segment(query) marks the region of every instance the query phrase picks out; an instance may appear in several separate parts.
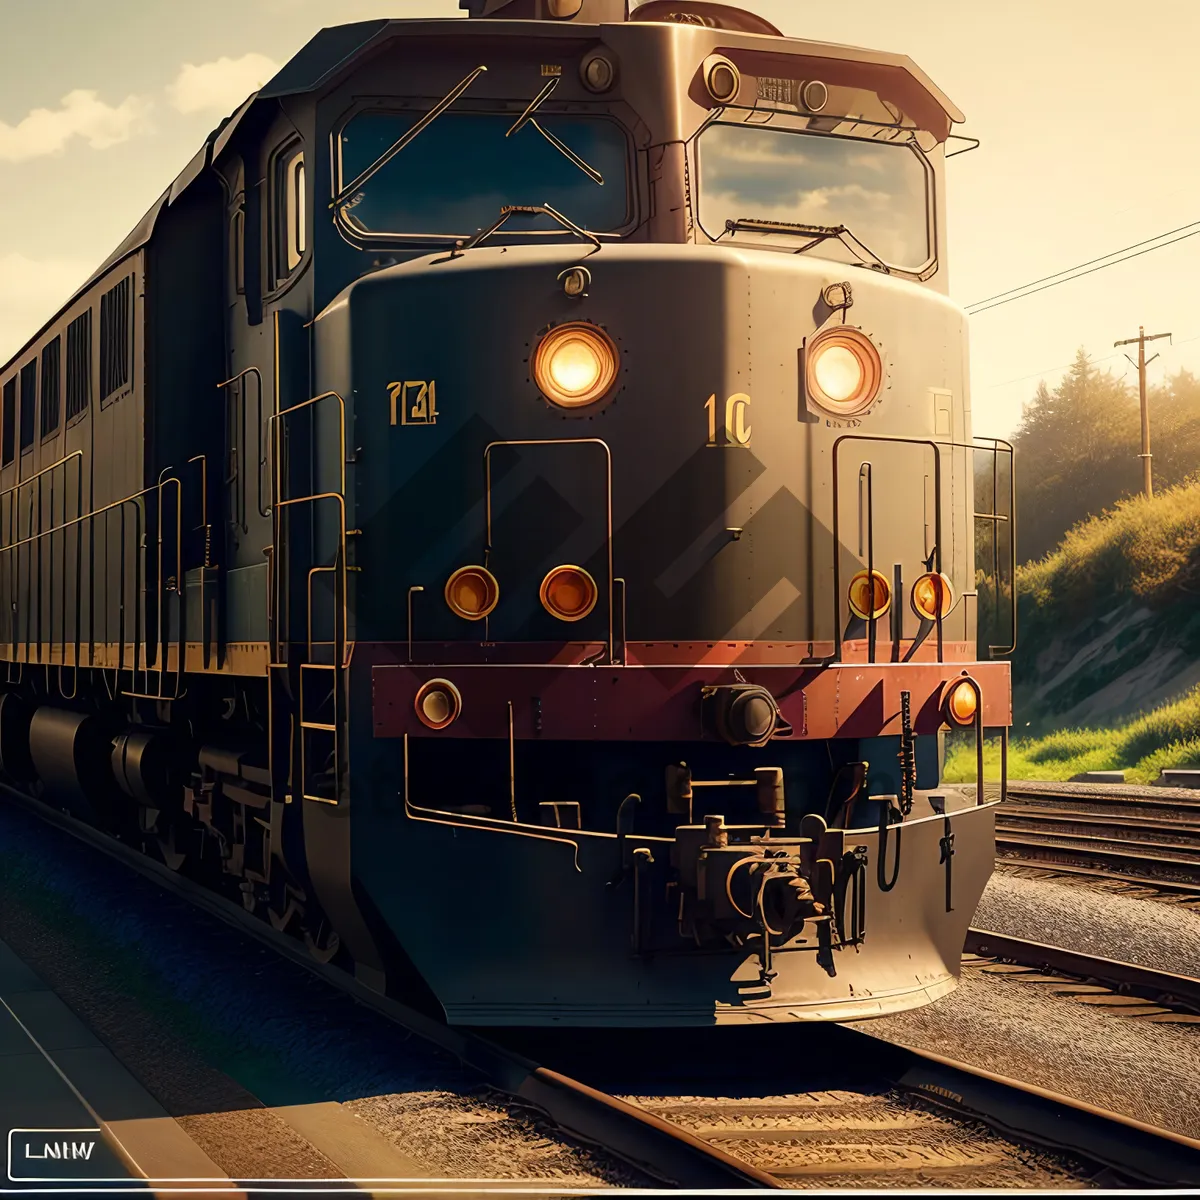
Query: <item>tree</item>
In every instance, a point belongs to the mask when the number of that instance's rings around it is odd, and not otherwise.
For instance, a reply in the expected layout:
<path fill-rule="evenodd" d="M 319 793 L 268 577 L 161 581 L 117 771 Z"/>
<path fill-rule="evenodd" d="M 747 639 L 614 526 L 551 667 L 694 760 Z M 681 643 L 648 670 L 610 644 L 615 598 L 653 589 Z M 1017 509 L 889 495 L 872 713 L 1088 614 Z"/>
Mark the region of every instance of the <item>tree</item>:
<path fill-rule="evenodd" d="M 1110 371 L 1099 372 L 1081 347 L 1071 369 L 1053 392 L 1041 381 L 1032 401 L 1025 406 L 1020 426 L 1012 439 L 1016 451 L 1018 548 L 1022 560 L 1038 559 L 1056 547 L 1068 529 L 1086 517 L 1098 514 L 1124 496 L 1135 494 L 1140 486 L 1138 403 L 1131 387 Z M 1180 414 L 1187 410 L 1200 425 L 1200 412 L 1189 394 L 1171 410 Z M 1179 414 L 1172 418 L 1181 426 L 1187 420 Z"/>

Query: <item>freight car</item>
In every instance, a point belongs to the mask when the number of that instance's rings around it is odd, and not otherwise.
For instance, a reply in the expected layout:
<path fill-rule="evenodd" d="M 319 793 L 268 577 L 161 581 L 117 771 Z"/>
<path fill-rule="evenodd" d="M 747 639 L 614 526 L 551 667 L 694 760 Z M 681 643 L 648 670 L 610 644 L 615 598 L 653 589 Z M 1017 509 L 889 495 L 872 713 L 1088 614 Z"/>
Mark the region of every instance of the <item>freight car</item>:
<path fill-rule="evenodd" d="M 1011 456 L 971 436 L 964 313 L 947 299 L 945 156 L 961 114 L 907 57 L 785 37 L 757 15 L 693 0 L 465 0 L 459 19 L 371 21 L 323 30 L 220 127 L 109 259 L 0 372 L 3 417 L 0 474 L 0 757 L 8 791 L 66 812 L 220 891 L 373 986 L 458 1025 L 698 1025 L 738 1021 L 853 1019 L 922 1005 L 954 987 L 966 929 L 993 864 L 993 808 L 981 788 L 940 788 L 945 730 L 1008 730 L 1008 664 L 977 652 L 976 525 L 1002 561 L 1011 549 Z M 996 487 L 975 503 L 981 449 Z"/>

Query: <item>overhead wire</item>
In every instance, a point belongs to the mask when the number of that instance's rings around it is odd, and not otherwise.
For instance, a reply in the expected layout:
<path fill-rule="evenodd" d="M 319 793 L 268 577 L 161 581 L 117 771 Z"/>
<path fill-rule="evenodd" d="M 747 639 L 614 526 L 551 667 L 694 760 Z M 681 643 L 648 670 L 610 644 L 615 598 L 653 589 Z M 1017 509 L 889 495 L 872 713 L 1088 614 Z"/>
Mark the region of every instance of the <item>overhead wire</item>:
<path fill-rule="evenodd" d="M 1200 235 L 1200 221 L 1195 221 L 1085 262 L 997 294 L 966 306 L 967 313 L 974 315 L 1085 276 L 1195 236 Z"/>

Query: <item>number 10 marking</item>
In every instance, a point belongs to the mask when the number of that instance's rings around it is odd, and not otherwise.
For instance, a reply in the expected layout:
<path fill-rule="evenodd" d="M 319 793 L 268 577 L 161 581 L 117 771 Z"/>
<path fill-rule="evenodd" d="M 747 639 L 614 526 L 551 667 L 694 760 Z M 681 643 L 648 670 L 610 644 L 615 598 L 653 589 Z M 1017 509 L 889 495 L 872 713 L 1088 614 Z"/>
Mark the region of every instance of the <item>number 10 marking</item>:
<path fill-rule="evenodd" d="M 751 401 L 749 395 L 742 393 L 735 393 L 725 401 L 724 440 L 718 442 L 716 393 L 713 393 L 705 403 L 708 421 L 708 446 L 749 447 L 751 438 L 751 427 L 747 420 L 747 413 Z"/>

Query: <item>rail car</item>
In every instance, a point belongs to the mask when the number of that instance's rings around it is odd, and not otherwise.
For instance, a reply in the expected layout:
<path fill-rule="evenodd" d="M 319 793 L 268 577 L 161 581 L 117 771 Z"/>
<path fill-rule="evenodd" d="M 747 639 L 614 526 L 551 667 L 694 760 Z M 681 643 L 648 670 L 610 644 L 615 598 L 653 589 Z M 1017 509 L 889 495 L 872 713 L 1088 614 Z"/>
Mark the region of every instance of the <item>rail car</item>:
<path fill-rule="evenodd" d="M 68 813 L 228 896 L 371 986 L 457 1025 L 675 1025 L 859 1019 L 925 1004 L 954 988 L 966 930 L 993 863 L 994 821 L 982 787 L 942 787 L 946 730 L 1007 733 L 1012 699 L 1003 648 L 977 652 L 976 529 L 1003 571 L 1012 551 L 1011 454 L 971 436 L 964 312 L 947 299 L 945 159 L 960 112 L 907 57 L 786 37 L 753 13 L 692 0 L 464 0 L 458 18 L 361 22 L 323 30 L 215 131 L 123 243 L 3 369 L 0 474 L 0 759 L 8 792 Z"/>

